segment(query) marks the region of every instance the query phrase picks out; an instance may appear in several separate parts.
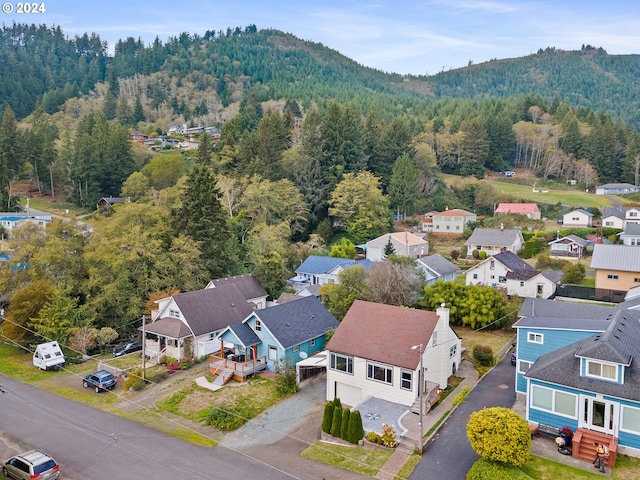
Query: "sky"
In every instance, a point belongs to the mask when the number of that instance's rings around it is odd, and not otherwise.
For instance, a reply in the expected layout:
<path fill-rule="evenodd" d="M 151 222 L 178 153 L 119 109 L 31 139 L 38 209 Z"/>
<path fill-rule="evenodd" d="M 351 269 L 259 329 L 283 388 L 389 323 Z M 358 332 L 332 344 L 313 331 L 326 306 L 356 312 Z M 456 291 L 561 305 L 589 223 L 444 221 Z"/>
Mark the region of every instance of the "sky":
<path fill-rule="evenodd" d="M 208 30 L 222 30 L 254 24 L 259 29 L 275 29 L 290 33 L 301 39 L 321 43 L 366 66 L 388 72 L 419 75 L 432 74 L 494 59 L 522 57 L 548 47 L 565 50 L 579 50 L 583 44 L 601 47 L 611 54 L 640 54 L 640 2 L 633 0 L 415 0 L 192 0 L 181 1 L 173 0 L 47 0 L 35 3 L 44 6 L 45 13 L 18 13 L 19 2 L 3 0 L 0 22 L 9 25 L 14 22 L 59 25 L 69 37 L 94 32 L 108 42 L 111 52 L 116 41 L 130 36 L 149 44 L 157 37 L 164 41 L 183 32 L 202 34 Z"/>

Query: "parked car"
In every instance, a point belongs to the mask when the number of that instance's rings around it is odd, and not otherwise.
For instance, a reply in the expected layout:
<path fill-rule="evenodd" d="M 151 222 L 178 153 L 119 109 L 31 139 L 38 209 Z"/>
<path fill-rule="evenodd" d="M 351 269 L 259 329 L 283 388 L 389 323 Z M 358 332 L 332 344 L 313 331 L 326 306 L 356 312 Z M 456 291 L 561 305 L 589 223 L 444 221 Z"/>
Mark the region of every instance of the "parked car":
<path fill-rule="evenodd" d="M 513 171 L 505 171 L 504 174 L 505 177 L 515 177 L 515 172 Z"/>
<path fill-rule="evenodd" d="M 116 385 L 117 381 L 113 374 L 105 370 L 100 370 L 87 375 L 83 379 L 83 387 L 87 388 L 91 386 L 98 393 L 101 391 L 105 391 L 112 388 Z"/>
<path fill-rule="evenodd" d="M 511 352 L 510 357 L 511 360 L 511 364 L 515 366 L 516 365 L 517 357 L 517 350 L 515 347 Z"/>
<path fill-rule="evenodd" d="M 7 478 L 12 478 L 21 480 L 40 479 L 52 480 L 60 477 L 59 467 L 56 461 L 44 452 L 37 450 L 31 450 L 26 452 L 12 457 L 2 463 L 2 475 Z"/>
<path fill-rule="evenodd" d="M 117 357 L 128 354 L 133 352 L 142 350 L 142 345 L 138 340 L 134 340 L 126 343 L 123 345 L 114 349 L 113 356 Z"/>

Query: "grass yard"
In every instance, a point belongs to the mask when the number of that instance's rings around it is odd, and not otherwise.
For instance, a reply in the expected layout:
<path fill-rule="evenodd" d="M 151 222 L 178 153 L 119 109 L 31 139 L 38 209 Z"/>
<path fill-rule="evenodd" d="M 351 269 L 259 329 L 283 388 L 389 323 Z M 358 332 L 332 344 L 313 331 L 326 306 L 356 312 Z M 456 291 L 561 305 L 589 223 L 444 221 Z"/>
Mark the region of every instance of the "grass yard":
<path fill-rule="evenodd" d="M 523 466 L 519 468 L 532 479 L 537 480 L 553 480 L 561 478 L 569 478 L 573 480 L 586 480 L 600 478 L 604 476 L 595 470 L 593 472 L 581 470 L 558 463 L 552 461 L 541 457 L 531 456 L 530 460 Z M 616 465 L 611 474 L 611 479 L 628 480 L 640 480 L 640 459 L 628 457 L 624 455 L 620 455 L 617 460 Z"/>
<path fill-rule="evenodd" d="M 376 475 L 393 452 L 390 450 L 378 450 L 329 444 L 322 442 L 315 442 L 301 453 L 303 457 L 323 463 L 331 465 L 372 477 Z"/>
<path fill-rule="evenodd" d="M 547 203 L 554 204 L 559 203 L 571 207 L 595 207 L 601 210 L 612 205 L 611 200 L 605 196 L 597 195 L 576 190 L 550 189 L 538 187 L 543 190 L 548 190 L 548 193 L 533 192 L 533 187 L 529 185 L 524 185 L 506 180 L 478 180 L 472 177 L 462 177 L 454 175 L 444 174 L 444 179 L 447 184 L 463 184 L 478 182 L 487 182 L 499 192 L 513 197 L 538 203 Z M 625 199 L 620 197 L 620 201 L 624 203 Z"/>
<path fill-rule="evenodd" d="M 505 330 L 501 329 L 497 330 L 485 330 L 475 331 L 467 327 L 453 326 L 453 329 L 462 340 L 462 346 L 465 351 L 464 358 L 471 358 L 473 347 L 477 344 L 486 345 L 490 346 L 495 354 L 506 345 L 510 345 L 515 334 L 515 331 Z"/>

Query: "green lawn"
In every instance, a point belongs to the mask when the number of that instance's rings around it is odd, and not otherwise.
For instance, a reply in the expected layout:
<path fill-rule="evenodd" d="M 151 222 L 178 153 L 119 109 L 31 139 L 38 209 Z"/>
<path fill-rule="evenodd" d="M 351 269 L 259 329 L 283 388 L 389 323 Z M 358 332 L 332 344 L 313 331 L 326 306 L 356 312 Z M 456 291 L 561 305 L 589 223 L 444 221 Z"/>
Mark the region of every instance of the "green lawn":
<path fill-rule="evenodd" d="M 565 478 L 575 480 L 586 480 L 598 478 L 603 478 L 602 474 L 596 471 L 586 471 L 567 466 L 541 457 L 531 456 L 529 461 L 523 466 L 519 468 L 532 479 L 537 480 L 552 480 Z M 619 455 L 616 463 L 616 467 L 612 470 L 611 479 L 640 480 L 640 459 L 629 457 L 625 455 Z"/>
<path fill-rule="evenodd" d="M 337 466 L 341 468 L 363 474 L 371 477 L 375 476 L 389 458 L 393 452 L 390 450 L 377 450 L 358 447 L 351 447 L 320 442 L 315 442 L 302 452 L 301 456 L 323 463 Z"/>

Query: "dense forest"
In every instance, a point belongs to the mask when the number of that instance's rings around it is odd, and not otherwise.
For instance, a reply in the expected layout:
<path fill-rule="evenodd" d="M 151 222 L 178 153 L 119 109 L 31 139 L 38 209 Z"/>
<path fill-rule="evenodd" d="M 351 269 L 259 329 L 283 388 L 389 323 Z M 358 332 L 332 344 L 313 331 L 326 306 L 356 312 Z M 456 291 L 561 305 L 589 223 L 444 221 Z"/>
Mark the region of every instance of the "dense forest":
<path fill-rule="evenodd" d="M 170 292 L 201 288 L 211 278 L 251 271 L 275 298 L 300 262 L 310 253 L 352 256 L 356 245 L 389 231 L 393 213 L 411 214 L 460 206 L 486 215 L 499 197 L 484 185 L 455 192 L 444 183 L 442 173 L 483 178 L 488 172 L 517 167 L 542 180 L 576 180 L 579 188 L 592 188 L 597 182 L 635 181 L 640 163 L 640 134 L 625 113 L 635 101 L 631 84 L 628 98 L 611 97 L 606 109 L 595 106 L 611 91 L 600 89 L 607 65 L 634 59 L 608 56 L 604 51 L 587 48 L 570 54 L 548 50 L 523 59 L 485 64 L 423 78 L 403 77 L 366 68 L 327 48 L 272 30 L 258 30 L 252 26 L 196 35 L 185 34 L 146 46 L 132 37 L 117 43 L 112 57 L 97 34 L 66 38 L 59 28 L 14 25 L 0 30 L 0 105 L 0 211 L 16 210 L 23 200 L 16 186 L 28 179 L 43 196 L 51 195 L 91 212 L 101 196 L 122 196 L 131 201 L 93 219 L 93 234 L 83 230 L 81 225 L 59 224 L 42 238 L 29 228 L 11 240 L 12 260 L 0 266 L 0 290 L 13 298 L 33 298 L 57 308 L 29 313 L 33 328 L 47 329 L 57 324 L 125 328 L 150 305 L 146 303 Z M 220 138 L 200 134 L 198 150 L 154 150 L 129 140 L 132 131 L 153 135 L 165 133 L 172 124 L 214 125 L 220 128 Z M 579 69 L 579 62 L 602 62 L 587 81 L 568 75 L 562 89 L 557 82 L 563 59 Z M 547 71 L 529 89 L 518 79 L 533 63 Z M 502 72 L 500 82 L 488 74 L 473 88 L 467 80 L 491 65 Z M 489 87 L 500 84 L 504 92 L 493 95 Z M 617 66 L 621 83 L 630 80 Z M 503 85 L 516 84 L 511 93 Z"/>

